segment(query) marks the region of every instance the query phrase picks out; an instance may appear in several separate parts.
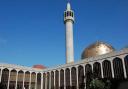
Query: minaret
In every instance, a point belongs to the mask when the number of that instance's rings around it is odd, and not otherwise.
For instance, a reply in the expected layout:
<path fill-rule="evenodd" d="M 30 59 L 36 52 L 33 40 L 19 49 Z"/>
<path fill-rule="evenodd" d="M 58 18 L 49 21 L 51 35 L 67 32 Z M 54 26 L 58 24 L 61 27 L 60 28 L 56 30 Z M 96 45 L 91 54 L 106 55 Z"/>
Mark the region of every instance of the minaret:
<path fill-rule="evenodd" d="M 73 40 L 73 29 L 74 17 L 74 13 L 71 9 L 71 7 L 70 3 L 67 3 L 67 8 L 65 12 L 64 13 L 64 21 L 66 28 L 66 63 L 73 63 L 74 61 L 74 53 Z"/>

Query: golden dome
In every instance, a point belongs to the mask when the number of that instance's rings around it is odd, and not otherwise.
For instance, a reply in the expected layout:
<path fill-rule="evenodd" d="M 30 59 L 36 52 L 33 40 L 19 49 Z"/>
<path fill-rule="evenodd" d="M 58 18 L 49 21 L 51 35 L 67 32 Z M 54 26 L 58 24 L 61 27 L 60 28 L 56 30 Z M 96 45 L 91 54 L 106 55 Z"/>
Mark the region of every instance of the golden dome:
<path fill-rule="evenodd" d="M 82 54 L 81 58 L 83 59 L 91 57 L 93 57 L 104 54 L 109 53 L 115 50 L 112 46 L 103 42 L 96 42 L 92 44 L 86 48 L 85 49 Z"/>

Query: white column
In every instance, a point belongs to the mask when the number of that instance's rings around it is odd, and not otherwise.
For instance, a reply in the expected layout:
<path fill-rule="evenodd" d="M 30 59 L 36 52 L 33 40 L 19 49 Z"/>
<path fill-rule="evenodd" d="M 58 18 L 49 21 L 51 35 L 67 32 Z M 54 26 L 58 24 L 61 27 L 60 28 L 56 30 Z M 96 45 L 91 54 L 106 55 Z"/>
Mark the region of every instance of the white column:
<path fill-rule="evenodd" d="M 66 81 L 65 76 L 65 68 L 64 70 L 64 89 L 66 89 L 66 82 L 65 79 Z"/>
<path fill-rule="evenodd" d="M 19 70 L 17 70 L 16 74 L 16 78 L 15 89 L 17 89 L 17 87 L 18 75 Z"/>
<path fill-rule="evenodd" d="M 43 89 L 43 73 L 41 73 L 41 89 Z"/>
<path fill-rule="evenodd" d="M 111 65 L 112 74 L 112 78 L 114 78 L 114 70 L 113 65 L 113 61 L 114 60 L 110 59 Z"/>
<path fill-rule="evenodd" d="M 103 72 L 103 68 L 102 61 L 100 62 L 101 68 L 101 77 L 104 78 Z"/>
<path fill-rule="evenodd" d="M 36 72 L 35 84 L 35 89 L 37 89 L 37 74 Z"/>
<path fill-rule="evenodd" d="M 49 73 L 49 89 L 51 89 L 51 70 Z"/>
<path fill-rule="evenodd" d="M 55 86 L 56 82 L 56 74 L 54 70 L 54 89 L 56 88 L 56 84 Z"/>
<path fill-rule="evenodd" d="M 45 89 L 47 89 L 47 72 L 44 74 L 46 74 L 45 83 Z"/>
<path fill-rule="evenodd" d="M 23 85 L 22 89 L 24 89 L 24 85 L 25 79 L 25 72 L 27 71 L 23 71 Z"/>
<path fill-rule="evenodd" d="M 69 68 L 70 70 L 70 87 L 72 87 L 72 79 L 71 68 Z"/>
<path fill-rule="evenodd" d="M 78 78 L 78 67 L 77 65 L 76 69 L 77 81 L 77 89 L 79 89 L 79 85 Z"/>
<path fill-rule="evenodd" d="M 60 70 L 58 70 L 59 72 L 59 89 L 60 89 Z"/>
<path fill-rule="evenodd" d="M 11 70 L 10 68 L 9 71 L 8 82 L 7 89 L 9 89 L 10 82 L 10 78 Z"/>
<path fill-rule="evenodd" d="M 1 68 L 0 75 L 0 84 L 1 82 L 2 74 L 3 68 Z"/>
<path fill-rule="evenodd" d="M 29 83 L 29 89 L 31 89 L 31 78 L 32 72 L 30 70 L 30 74 Z"/>
<path fill-rule="evenodd" d="M 125 80 L 127 77 L 125 65 L 124 58 L 123 56 L 119 57 L 122 59 L 123 69 Z"/>

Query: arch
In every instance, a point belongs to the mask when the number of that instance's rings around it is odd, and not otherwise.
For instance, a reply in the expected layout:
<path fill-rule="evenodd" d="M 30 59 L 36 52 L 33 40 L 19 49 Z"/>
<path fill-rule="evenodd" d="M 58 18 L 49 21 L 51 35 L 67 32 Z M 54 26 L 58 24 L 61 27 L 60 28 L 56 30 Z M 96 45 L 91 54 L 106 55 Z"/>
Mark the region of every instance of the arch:
<path fill-rule="evenodd" d="M 43 73 L 43 89 L 47 89 L 44 87 L 46 87 L 46 83 L 45 85 L 46 81 L 46 73 Z"/>
<path fill-rule="evenodd" d="M 93 65 L 93 77 L 96 78 L 101 78 L 101 66 L 99 62 L 95 62 Z"/>
<path fill-rule="evenodd" d="M 18 73 L 18 74 L 17 87 L 18 89 L 22 89 L 23 87 L 23 75 L 24 73 L 21 69 Z"/>
<path fill-rule="evenodd" d="M 122 59 L 116 57 L 116 58 L 113 59 L 113 63 L 114 75 L 116 79 L 123 79 L 124 78 L 124 74 L 123 67 Z"/>
<path fill-rule="evenodd" d="M 25 89 L 29 89 L 29 84 L 30 76 L 30 72 L 28 71 L 25 72 L 25 76 L 24 85 Z"/>
<path fill-rule="evenodd" d="M 37 76 L 37 89 L 41 89 L 41 73 L 38 73 Z"/>
<path fill-rule="evenodd" d="M 17 71 L 14 69 L 10 71 L 10 78 L 9 89 L 14 89 L 16 85 L 15 86 L 16 82 L 16 79 Z"/>
<path fill-rule="evenodd" d="M 77 78 L 76 69 L 77 68 L 73 67 L 72 66 L 71 71 L 72 83 L 72 89 L 77 89 L 76 84 L 77 86 Z"/>
<path fill-rule="evenodd" d="M 125 65 L 125 67 L 127 76 L 128 78 L 128 55 L 127 56 L 126 55 L 124 59 Z"/>
<path fill-rule="evenodd" d="M 65 77 L 66 85 L 66 89 L 70 89 L 70 69 L 68 68 L 66 68 L 65 73 Z"/>
<path fill-rule="evenodd" d="M 55 85 L 54 87 L 54 72 L 52 70 L 51 75 L 51 89 L 54 89 Z"/>
<path fill-rule="evenodd" d="M 60 89 L 64 89 L 64 70 L 62 68 L 60 71 Z"/>
<path fill-rule="evenodd" d="M 59 71 L 57 69 L 55 72 L 55 89 L 59 89 Z"/>
<path fill-rule="evenodd" d="M 83 66 L 79 65 L 81 66 L 78 66 L 78 77 L 79 89 L 84 89 L 85 85 L 84 79 L 85 79 L 84 73 L 84 69 Z"/>
<path fill-rule="evenodd" d="M 47 89 L 49 89 L 49 86 L 50 74 L 51 73 L 47 72 Z"/>
<path fill-rule="evenodd" d="M 35 86 L 36 74 L 37 73 L 33 72 L 31 74 L 31 89 L 35 89 Z"/>
<path fill-rule="evenodd" d="M 2 85 L 6 88 L 4 89 L 7 89 L 8 82 L 9 74 L 9 70 L 6 68 L 2 70 L 2 74 L 1 81 Z"/>
<path fill-rule="evenodd" d="M 112 79 L 112 73 L 111 66 L 111 62 L 107 60 L 105 60 L 102 62 L 103 68 L 103 72 L 104 78 L 110 79 L 111 77 Z"/>
<path fill-rule="evenodd" d="M 86 88 L 88 89 L 90 83 L 93 77 L 92 72 L 92 66 L 90 64 L 86 64 L 85 67 L 85 72 L 86 84 Z"/>

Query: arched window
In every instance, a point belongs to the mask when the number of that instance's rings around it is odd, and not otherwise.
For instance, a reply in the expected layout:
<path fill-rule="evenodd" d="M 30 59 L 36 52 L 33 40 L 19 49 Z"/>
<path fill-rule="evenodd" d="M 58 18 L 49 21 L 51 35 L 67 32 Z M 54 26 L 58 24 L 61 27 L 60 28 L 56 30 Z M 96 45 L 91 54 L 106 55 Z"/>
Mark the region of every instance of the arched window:
<path fill-rule="evenodd" d="M 100 63 L 96 62 L 93 64 L 93 77 L 96 78 L 101 78 L 101 67 Z"/>
<path fill-rule="evenodd" d="M 37 74 L 37 89 L 41 89 L 41 73 L 39 73 Z M 29 89 L 29 87 L 27 89 Z M 28 84 L 29 85 L 29 84 Z M 25 88 L 26 89 L 26 88 Z"/>
<path fill-rule="evenodd" d="M 72 83 L 72 89 L 77 89 L 76 84 L 77 86 L 77 79 L 76 75 L 77 77 L 76 73 L 76 69 L 77 68 L 73 67 L 72 66 L 71 71 Z"/>
<path fill-rule="evenodd" d="M 15 70 L 11 70 L 10 75 L 10 82 L 9 89 L 13 89 L 14 86 L 15 88 L 16 80 L 15 82 L 16 78 L 17 71 Z"/>
<path fill-rule="evenodd" d="M 60 89 L 64 89 L 64 70 L 62 68 L 60 71 Z"/>
<path fill-rule="evenodd" d="M 54 89 L 55 85 L 54 87 L 54 72 L 52 70 L 51 75 L 51 89 Z"/>
<path fill-rule="evenodd" d="M 31 74 L 31 89 L 34 89 L 35 86 L 36 74 L 37 73 L 33 72 Z"/>
<path fill-rule="evenodd" d="M 85 85 L 84 78 L 85 80 L 84 72 L 84 70 L 83 66 L 79 66 L 78 69 L 78 77 L 79 89 L 84 89 Z"/>
<path fill-rule="evenodd" d="M 68 67 L 65 72 L 65 76 L 66 84 L 66 89 L 70 89 L 70 69 Z"/>
<path fill-rule="evenodd" d="M 49 89 L 49 84 L 50 76 L 49 72 L 47 72 L 47 89 Z"/>
<path fill-rule="evenodd" d="M 107 60 L 104 60 L 102 64 L 103 66 L 103 72 L 104 78 L 111 79 L 109 78 L 113 78 L 112 77 L 111 64 L 111 62 Z"/>
<path fill-rule="evenodd" d="M 45 85 L 46 81 L 46 73 L 43 73 L 43 89 L 45 89 L 46 83 Z M 51 82 L 51 84 L 52 84 L 52 83 Z M 34 89 L 35 89 L 35 88 L 34 87 Z"/>
<path fill-rule="evenodd" d="M 55 89 L 59 89 L 59 71 L 57 69 L 55 72 Z"/>
<path fill-rule="evenodd" d="M 22 89 L 23 87 L 23 79 L 24 73 L 21 69 L 18 73 L 18 77 L 17 84 L 19 85 L 19 89 Z"/>
<path fill-rule="evenodd" d="M 93 77 L 92 74 L 92 66 L 89 64 L 88 63 L 85 67 L 85 74 L 86 84 L 86 88 L 88 89 L 89 87 L 89 85 Z"/>
<path fill-rule="evenodd" d="M 126 71 L 126 72 L 128 78 L 128 54 L 124 59 Z"/>
<path fill-rule="evenodd" d="M 119 58 L 115 58 L 113 61 L 114 74 L 115 78 L 119 79 L 123 79 L 124 77 L 123 67 L 122 60 Z"/>
<path fill-rule="evenodd" d="M 3 69 L 1 82 L 3 84 L 5 89 L 7 89 L 8 80 L 9 76 L 9 71 L 6 67 L 6 69 Z"/>

